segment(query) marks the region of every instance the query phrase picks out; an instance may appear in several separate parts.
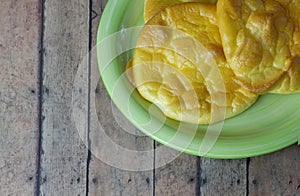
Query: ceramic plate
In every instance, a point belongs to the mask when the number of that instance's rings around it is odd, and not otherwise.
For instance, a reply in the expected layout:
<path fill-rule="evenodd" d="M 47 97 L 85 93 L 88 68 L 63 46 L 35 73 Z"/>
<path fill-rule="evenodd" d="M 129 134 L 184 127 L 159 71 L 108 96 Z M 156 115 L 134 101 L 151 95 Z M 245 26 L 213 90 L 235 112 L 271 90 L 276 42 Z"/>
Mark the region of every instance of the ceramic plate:
<path fill-rule="evenodd" d="M 124 78 L 120 79 L 124 72 L 126 64 L 130 58 L 131 50 L 125 52 L 116 58 L 107 66 L 103 65 L 107 54 L 98 50 L 97 54 L 101 77 L 108 92 L 117 106 L 126 117 L 138 128 L 144 133 L 155 140 L 174 149 L 198 156 L 204 156 L 214 158 L 241 158 L 255 156 L 273 152 L 293 144 L 299 140 L 300 130 L 300 94 L 286 95 L 279 95 L 269 94 L 261 96 L 258 100 L 251 108 L 239 115 L 231 119 L 225 120 L 219 137 L 216 142 L 208 152 L 204 154 L 199 150 L 208 126 L 198 126 L 195 136 L 190 141 L 189 133 L 183 130 L 178 135 L 178 126 L 183 125 L 178 122 L 167 119 L 161 126 L 161 120 L 164 119 L 159 112 L 149 112 L 150 103 L 142 99 L 136 91 L 132 93 L 130 85 Z M 144 2 L 141 0 L 109 0 L 103 13 L 98 32 L 98 42 L 100 46 L 106 38 L 119 32 L 123 32 L 128 28 L 144 25 L 143 16 L 143 10 Z M 134 45 L 136 36 L 129 38 L 120 36 L 119 39 L 124 39 L 112 43 L 107 50 L 113 53 L 120 49 L 125 42 Z M 117 97 L 130 97 L 128 100 L 116 99 L 114 95 L 117 91 Z"/>

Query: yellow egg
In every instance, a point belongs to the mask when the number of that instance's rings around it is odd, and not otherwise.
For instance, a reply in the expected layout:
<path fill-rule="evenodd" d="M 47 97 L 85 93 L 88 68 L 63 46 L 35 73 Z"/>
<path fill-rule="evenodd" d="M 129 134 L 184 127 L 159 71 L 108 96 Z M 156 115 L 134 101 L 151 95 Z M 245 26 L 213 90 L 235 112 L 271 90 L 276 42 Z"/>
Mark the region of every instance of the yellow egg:
<path fill-rule="evenodd" d="M 217 13 L 219 21 L 219 25 L 225 56 L 235 74 L 239 78 L 239 82 L 252 92 L 264 93 L 270 88 L 289 70 L 294 58 L 293 53 L 294 35 L 296 32 L 294 20 L 290 17 L 287 9 L 277 1 L 273 0 L 219 0 L 217 4 Z"/>
<path fill-rule="evenodd" d="M 294 41 L 291 47 L 291 52 L 293 57 L 292 61 L 291 66 L 289 69 L 282 77 L 272 88 L 270 91 L 271 93 L 286 94 L 295 93 L 300 92 L 300 29 L 300 1 L 298 0 L 276 0 L 279 2 L 289 11 L 291 17 L 294 21 L 295 25 L 294 28 L 293 39 Z"/>
<path fill-rule="evenodd" d="M 300 58 L 296 58 L 291 65 L 290 69 L 289 69 L 269 91 L 270 93 L 283 94 L 287 94 L 296 93 L 300 92 Z"/>
<path fill-rule="evenodd" d="M 132 63 L 128 67 L 131 79 L 135 84 L 142 97 L 159 106 L 166 116 L 173 119 L 181 121 L 203 124 L 219 121 L 222 116 L 216 118 L 214 115 L 222 114 L 222 111 L 226 112 L 225 118 L 234 116 L 242 112 L 254 103 L 259 95 L 250 92 L 236 82 L 237 79 L 226 61 L 223 51 L 216 14 L 216 6 L 199 3 L 186 3 L 166 8 L 150 19 L 141 32 L 137 41 L 137 47 L 134 52 Z"/>
<path fill-rule="evenodd" d="M 179 4 L 189 2 L 195 2 L 210 3 L 214 4 L 218 0 L 145 0 L 144 9 L 144 17 L 145 21 L 148 21 L 149 19 L 160 11 L 168 7 Z"/>

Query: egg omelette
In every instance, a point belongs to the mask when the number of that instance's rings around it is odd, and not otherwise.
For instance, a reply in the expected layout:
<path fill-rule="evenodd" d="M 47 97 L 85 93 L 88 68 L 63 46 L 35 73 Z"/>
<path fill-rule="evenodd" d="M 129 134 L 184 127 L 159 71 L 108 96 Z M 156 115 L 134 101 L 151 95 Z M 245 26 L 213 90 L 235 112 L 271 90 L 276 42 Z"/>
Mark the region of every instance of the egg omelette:
<path fill-rule="evenodd" d="M 219 110 L 225 109 L 227 118 L 234 116 L 244 111 L 256 101 L 258 95 L 249 91 L 237 82 L 237 79 L 231 69 L 228 65 L 223 52 L 222 42 L 220 37 L 216 12 L 216 6 L 207 4 L 197 3 L 185 3 L 178 5 L 168 7 L 158 13 L 149 20 L 141 32 L 137 41 L 137 47 L 134 51 L 132 63 L 129 67 L 132 79 L 137 87 L 140 94 L 146 99 L 158 105 L 166 116 L 176 120 L 201 124 L 206 124 L 214 122 L 211 116 L 212 105 L 217 106 Z M 224 92 L 209 89 L 207 78 L 197 67 L 201 66 L 209 70 L 210 68 L 206 61 L 199 61 L 202 65 L 196 64 L 188 57 L 196 53 L 202 53 L 201 49 L 195 46 L 195 40 L 200 43 L 207 52 L 212 58 L 219 71 L 221 78 L 208 73 L 214 83 L 224 82 L 225 87 Z M 212 96 L 217 97 L 216 102 L 212 103 Z"/>
<path fill-rule="evenodd" d="M 287 72 L 280 79 L 270 90 L 271 93 L 284 94 L 288 94 L 300 92 L 300 1 L 298 0 L 276 0 L 279 2 L 289 11 L 290 16 L 294 21 L 295 27 L 294 25 L 293 40 L 293 44 L 291 47 L 291 52 L 293 57 L 291 66 Z"/>
<path fill-rule="evenodd" d="M 276 83 L 289 69 L 294 60 L 292 48 L 294 43 L 295 21 L 289 16 L 289 12 L 282 4 L 275 0 L 218 0 L 217 5 L 217 12 L 219 23 L 220 32 L 226 58 L 235 74 L 239 79 L 240 83 L 247 87 L 248 90 L 259 93 L 264 93 Z"/>
<path fill-rule="evenodd" d="M 145 0 L 144 9 L 144 17 L 145 21 L 148 21 L 149 19 L 160 11 L 163 10 L 168 7 L 179 4 L 189 2 L 194 2 L 209 3 L 213 4 L 216 3 L 217 0 Z"/>

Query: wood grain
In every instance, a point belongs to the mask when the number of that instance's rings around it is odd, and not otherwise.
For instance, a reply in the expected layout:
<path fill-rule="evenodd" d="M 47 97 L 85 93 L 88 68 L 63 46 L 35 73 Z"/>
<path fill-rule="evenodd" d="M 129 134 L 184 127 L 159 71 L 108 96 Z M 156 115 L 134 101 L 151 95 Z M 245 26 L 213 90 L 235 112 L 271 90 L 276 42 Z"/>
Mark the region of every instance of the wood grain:
<path fill-rule="evenodd" d="M 174 160 L 166 165 L 155 170 L 155 195 L 198 195 L 200 190 L 199 189 L 199 179 L 200 181 L 199 168 L 200 158 L 190 155 L 182 154 Z M 156 159 L 160 159 L 159 155 L 156 155 Z"/>
<path fill-rule="evenodd" d="M 201 195 L 229 195 L 227 196 L 236 195 L 247 195 L 247 163 L 246 159 L 232 160 L 222 160 L 205 158 L 201 158 L 200 169 L 201 169 L 200 176 L 200 191 Z"/>
<path fill-rule="evenodd" d="M 38 96 L 39 90 L 38 85 L 40 33 L 41 25 L 39 1 L 37 0 L 18 1 L 14 0 L 2 0 L 0 8 L 0 104 L 0 195 L 34 195 L 36 187 L 37 175 L 38 128 Z"/>
<path fill-rule="evenodd" d="M 294 146 L 285 149 L 268 155 L 252 158 L 250 162 L 249 169 L 250 176 L 249 177 L 249 195 L 300 195 L 300 151 L 299 146 L 294 145 Z"/>
<path fill-rule="evenodd" d="M 100 159 L 95 152 L 97 149 L 97 142 L 101 142 L 102 138 L 97 138 L 97 132 L 91 128 L 90 133 L 91 150 L 92 154 L 89 164 L 89 195 L 153 195 L 153 175 L 152 171 L 128 171 L 106 164 L 105 161 Z M 96 103 L 97 116 L 91 116 L 91 121 L 98 120 L 104 128 L 106 134 L 115 144 L 134 151 L 151 150 L 153 149 L 153 141 L 146 137 L 140 135 L 141 133 L 128 122 L 125 118 L 111 102 L 111 100 L 107 94 L 102 82 L 100 80 L 96 89 L 91 89 L 91 94 L 96 92 L 96 100 L 92 100 L 91 102 L 95 101 Z M 91 34 L 92 42 L 92 47 L 94 47 L 96 43 L 96 36 L 101 15 L 107 1 L 105 0 L 93 0 L 92 20 L 92 30 Z M 144 160 L 153 165 L 153 154 L 148 157 Z M 132 160 L 126 158 L 118 161 L 125 161 L 128 165 Z M 91 65 L 96 64 L 95 59 L 91 59 Z M 110 155 L 114 157 L 119 155 Z M 123 126 L 119 126 L 121 122 Z"/>
<path fill-rule="evenodd" d="M 116 195 L 129 195 L 133 194 L 148 195 L 152 195 L 152 172 L 146 171 L 127 171 L 111 165 L 109 163 L 105 164 L 107 160 L 103 160 L 97 157 L 97 153 L 93 153 L 98 150 L 97 143 L 101 143 L 103 138 L 98 138 L 96 133 L 92 129 L 90 133 L 91 149 L 92 155 L 89 166 L 89 193 L 92 195 L 103 195 L 107 194 Z M 111 101 L 105 91 L 105 89 L 101 83 L 97 88 L 96 105 L 99 119 L 95 119 L 91 116 L 91 120 L 99 120 L 104 129 L 106 134 L 115 144 L 134 151 L 151 150 L 153 146 L 153 141 L 145 137 L 135 136 L 139 131 L 127 122 L 126 128 L 123 124 L 121 128 L 118 122 L 123 121 L 123 122 L 127 121 L 118 111 L 115 106 L 111 106 Z M 124 162 L 124 164 L 129 164 L 134 160 L 132 160 L 123 156 L 121 151 L 120 154 L 111 154 L 111 156 L 119 157 L 121 158 L 115 161 Z M 153 163 L 153 156 L 149 156 L 145 161 Z M 136 132 L 134 135 L 125 131 L 128 130 Z M 106 146 L 108 152 L 110 147 L 111 146 Z M 114 115 L 111 111 L 114 110 Z M 115 119 L 116 115 L 118 119 Z"/>
<path fill-rule="evenodd" d="M 201 157 L 197 157 L 185 154 L 183 154 L 162 168 L 155 169 L 155 183 L 156 195 L 215 195 L 218 193 L 222 193 L 222 195 L 246 195 L 247 191 L 247 163 L 246 159 L 234 160 L 224 160 L 212 159 Z M 157 155 L 155 159 L 159 158 Z"/>
<path fill-rule="evenodd" d="M 153 175 L 152 171 L 140 171 L 136 168 L 137 171 L 126 171 L 126 168 L 122 169 L 112 165 L 115 162 L 123 162 L 123 166 L 130 164 L 135 160 L 123 156 L 122 152 L 109 155 L 117 157 L 114 162 L 109 163 L 97 156 L 97 153 L 94 154 L 98 142 L 102 142 L 102 138 L 96 139 L 98 138 L 96 133 L 92 131 L 90 134 L 92 156 L 89 165 L 89 195 L 152 195 L 153 189 Z M 120 121 L 128 121 L 118 111 L 115 107 L 111 109 L 111 101 L 107 94 L 101 82 L 97 88 L 96 103 L 99 121 L 105 130 L 106 134 L 115 144 L 134 151 L 151 150 L 153 147 L 153 141 L 146 137 L 137 136 L 125 131 L 134 131 L 138 135 L 138 130 L 128 123 L 126 126 L 119 127 Z M 151 155 L 145 161 L 150 162 L 153 166 L 153 154 Z M 109 151 L 110 146 L 107 146 L 107 151 Z M 114 109 L 114 115 L 112 112 Z M 135 157 L 138 159 L 141 157 Z"/>
<path fill-rule="evenodd" d="M 88 53 L 89 35 L 89 2 L 76 0 L 69 1 L 53 0 L 44 2 L 44 14 L 45 18 L 44 25 L 43 80 L 42 141 L 40 180 L 40 195 L 86 195 L 86 181 L 87 159 L 88 151 L 86 145 L 86 138 L 80 138 L 78 131 L 74 125 L 72 113 L 72 93 L 75 76 L 77 69 L 81 62 Z M 88 119 L 82 118 L 81 124 L 86 124 Z M 86 83 L 86 90 L 88 87 L 88 83 Z"/>

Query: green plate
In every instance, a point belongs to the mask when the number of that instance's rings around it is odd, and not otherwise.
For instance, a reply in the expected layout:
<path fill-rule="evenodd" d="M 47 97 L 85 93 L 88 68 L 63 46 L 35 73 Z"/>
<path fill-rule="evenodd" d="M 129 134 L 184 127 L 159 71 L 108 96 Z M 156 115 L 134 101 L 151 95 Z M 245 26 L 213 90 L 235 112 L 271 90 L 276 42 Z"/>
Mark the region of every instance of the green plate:
<path fill-rule="evenodd" d="M 224 124 L 219 124 L 222 128 L 221 132 L 216 142 L 207 140 L 214 144 L 208 152 L 203 153 L 200 148 L 208 128 L 207 126 L 197 126 L 191 137 L 190 129 L 195 128 L 195 125 L 181 123 L 167 119 L 154 107 L 149 103 L 141 98 L 137 92 L 133 90 L 129 83 L 124 76 L 124 70 L 127 62 L 130 58 L 132 50 L 127 50 L 123 52 L 124 49 L 133 47 L 140 27 L 129 29 L 128 28 L 144 25 L 143 12 L 144 0 L 109 0 L 103 13 L 98 32 L 98 41 L 97 54 L 100 74 L 104 84 L 109 94 L 116 105 L 120 110 L 129 120 L 132 123 L 144 133 L 155 140 L 174 149 L 194 155 L 215 158 L 242 158 L 255 156 L 273 152 L 293 144 L 299 140 L 300 132 L 300 94 L 286 95 L 279 95 L 269 94 L 261 96 L 255 104 L 249 109 L 243 113 L 233 118 L 224 121 Z M 119 55 L 111 61 L 107 58 L 120 53 Z M 128 33 L 125 31 L 133 31 Z"/>

